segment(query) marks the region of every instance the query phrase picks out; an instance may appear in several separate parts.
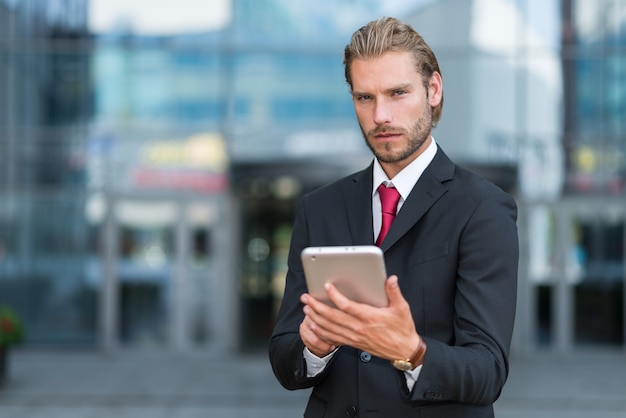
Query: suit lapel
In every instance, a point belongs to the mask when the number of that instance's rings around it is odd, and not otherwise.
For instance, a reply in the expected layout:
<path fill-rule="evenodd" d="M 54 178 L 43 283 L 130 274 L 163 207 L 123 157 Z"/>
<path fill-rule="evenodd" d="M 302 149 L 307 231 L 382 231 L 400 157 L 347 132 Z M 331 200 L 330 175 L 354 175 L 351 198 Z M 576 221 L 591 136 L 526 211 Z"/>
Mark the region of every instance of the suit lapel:
<path fill-rule="evenodd" d="M 407 199 L 402 206 L 381 246 L 381 250 L 385 251 L 401 238 L 434 204 L 443 195 L 448 191 L 443 182 L 451 180 L 454 174 L 454 165 L 440 148 L 439 148 L 435 157 L 429 165 L 413 188 Z"/>
<path fill-rule="evenodd" d="M 372 206 L 373 162 L 369 167 L 362 171 L 354 174 L 350 180 L 345 184 L 343 193 L 348 221 L 353 245 L 373 245 Z"/>

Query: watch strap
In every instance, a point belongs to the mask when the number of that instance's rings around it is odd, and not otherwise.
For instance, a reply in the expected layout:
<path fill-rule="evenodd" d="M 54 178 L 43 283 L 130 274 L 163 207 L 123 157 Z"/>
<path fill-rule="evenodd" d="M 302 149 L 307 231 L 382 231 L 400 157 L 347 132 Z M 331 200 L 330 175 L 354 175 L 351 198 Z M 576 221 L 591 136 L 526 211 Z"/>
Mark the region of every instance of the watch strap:
<path fill-rule="evenodd" d="M 426 344 L 423 338 L 420 337 L 420 341 L 417 348 L 414 353 L 410 358 L 409 361 L 411 364 L 413 369 L 422 364 L 424 359 L 427 348 Z"/>
<path fill-rule="evenodd" d="M 413 370 L 417 367 L 422 364 L 424 359 L 427 347 L 424 339 L 420 337 L 420 340 L 418 346 L 415 351 L 410 358 L 406 359 L 395 360 L 391 362 L 394 368 L 403 371 L 408 371 Z"/>

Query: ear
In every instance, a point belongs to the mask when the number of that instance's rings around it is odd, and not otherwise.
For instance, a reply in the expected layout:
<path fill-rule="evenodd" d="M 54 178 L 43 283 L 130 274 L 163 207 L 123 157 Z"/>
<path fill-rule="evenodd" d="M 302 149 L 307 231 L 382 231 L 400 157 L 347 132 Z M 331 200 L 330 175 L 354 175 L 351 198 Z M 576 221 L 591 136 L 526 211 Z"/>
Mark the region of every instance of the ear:
<path fill-rule="evenodd" d="M 428 87 L 429 91 L 428 90 L 429 96 L 428 94 L 429 105 L 432 107 L 437 107 L 440 103 L 442 99 L 443 95 L 443 88 L 442 79 L 441 75 L 437 72 L 433 72 L 433 73 L 429 81 Z"/>

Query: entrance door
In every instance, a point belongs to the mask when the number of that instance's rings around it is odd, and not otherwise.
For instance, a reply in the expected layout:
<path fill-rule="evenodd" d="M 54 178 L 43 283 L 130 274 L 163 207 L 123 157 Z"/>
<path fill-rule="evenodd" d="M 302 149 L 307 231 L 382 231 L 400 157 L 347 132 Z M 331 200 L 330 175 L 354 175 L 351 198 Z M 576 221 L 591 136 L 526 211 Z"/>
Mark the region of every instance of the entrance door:
<path fill-rule="evenodd" d="M 626 312 L 625 305 L 626 285 L 626 204 L 622 199 L 598 198 L 594 200 L 584 199 L 573 199 L 543 204 L 524 205 L 523 220 L 526 234 L 521 279 L 529 285 L 521 293 L 521 305 L 527 308 L 522 316 L 529 338 L 524 339 L 534 346 L 553 348 L 562 351 L 571 351 L 577 348 L 596 347 L 626 349 Z"/>
<path fill-rule="evenodd" d="M 176 243 L 177 204 L 172 201 L 144 201 L 126 199 L 116 202 L 115 209 L 117 248 L 116 274 L 118 298 L 117 314 L 119 319 L 118 340 L 123 346 L 159 346 L 170 343 L 171 338 L 168 325 L 174 313 L 171 298 L 177 254 Z"/>
<path fill-rule="evenodd" d="M 115 196 L 108 199 L 108 215 L 104 223 L 104 254 L 101 308 L 102 337 L 104 348 L 127 347 L 174 347 L 183 349 L 215 345 L 222 327 L 232 328 L 231 320 L 223 318 L 217 325 L 223 300 L 231 299 L 229 273 L 230 258 L 223 254 L 229 250 L 227 218 L 218 223 L 218 213 L 223 209 L 217 199 L 196 199 L 135 198 L 130 196 Z M 234 338 L 230 335 L 225 335 L 218 339 L 223 346 Z M 218 276 L 226 279 L 218 282 Z"/>
<path fill-rule="evenodd" d="M 571 218 L 572 235 L 571 248 L 577 255 L 580 266 L 580 274 L 572 289 L 573 319 L 573 342 L 579 346 L 604 345 L 624 347 L 624 311 L 625 245 L 625 221 L 624 212 L 615 217 L 606 212 L 600 218 L 596 214 L 580 213 Z"/>

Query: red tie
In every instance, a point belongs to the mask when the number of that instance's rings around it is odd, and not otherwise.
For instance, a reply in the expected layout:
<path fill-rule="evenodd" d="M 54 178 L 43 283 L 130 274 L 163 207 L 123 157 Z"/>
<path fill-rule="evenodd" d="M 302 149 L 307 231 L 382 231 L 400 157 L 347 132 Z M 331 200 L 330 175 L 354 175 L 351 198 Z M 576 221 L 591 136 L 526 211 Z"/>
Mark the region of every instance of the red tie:
<path fill-rule="evenodd" d="M 395 187 L 386 187 L 384 183 L 378 187 L 378 190 L 381 202 L 382 212 L 382 220 L 381 229 L 375 245 L 380 246 L 389 230 L 392 223 L 396 216 L 397 206 L 400 198 L 400 194 Z"/>

